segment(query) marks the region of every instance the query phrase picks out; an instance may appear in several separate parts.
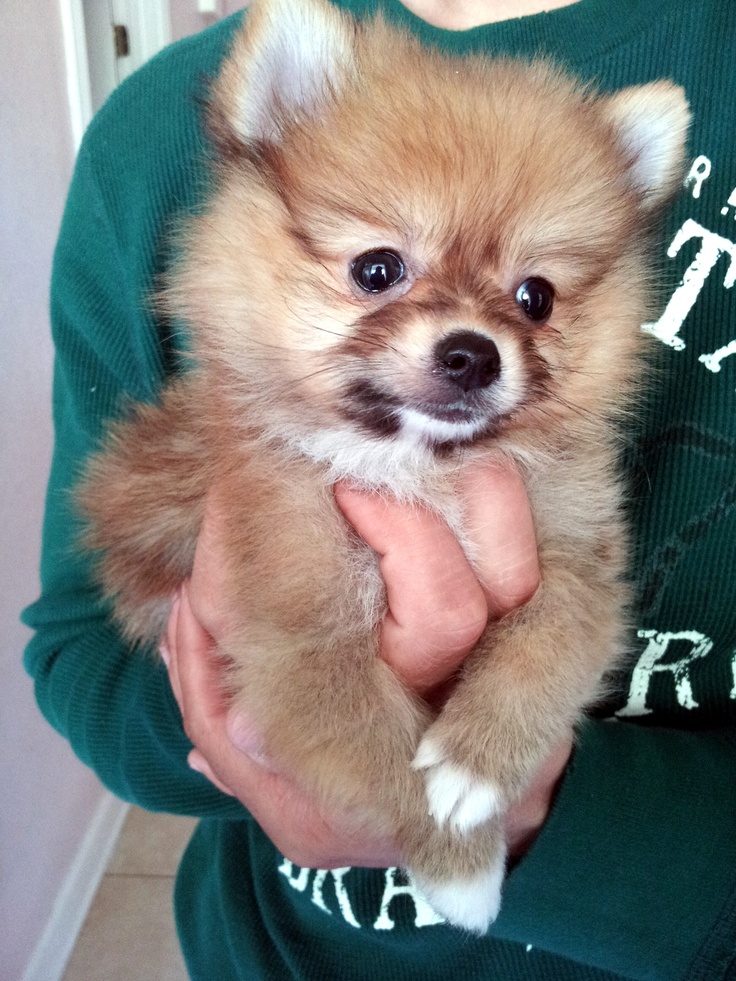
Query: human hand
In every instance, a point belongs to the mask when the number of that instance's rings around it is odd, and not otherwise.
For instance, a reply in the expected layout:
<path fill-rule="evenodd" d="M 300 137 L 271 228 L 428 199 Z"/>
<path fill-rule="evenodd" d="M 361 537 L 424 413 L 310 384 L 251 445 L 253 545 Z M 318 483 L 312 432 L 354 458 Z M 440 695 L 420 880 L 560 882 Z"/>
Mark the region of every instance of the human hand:
<path fill-rule="evenodd" d="M 526 603 L 538 589 L 540 573 L 533 521 L 524 484 L 515 468 L 497 466 L 473 468 L 462 477 L 457 489 L 463 500 L 465 528 L 478 553 L 475 572 L 446 523 L 436 514 L 416 504 L 401 504 L 374 493 L 356 490 L 345 484 L 335 487 L 336 501 L 350 523 L 379 556 L 381 572 L 387 590 L 388 610 L 381 628 L 380 655 L 409 687 L 424 696 L 450 679 L 476 644 L 490 619 L 498 619 Z"/>
<path fill-rule="evenodd" d="M 440 704 L 452 688 L 452 677 L 478 641 L 489 619 L 498 619 L 524 605 L 537 591 L 540 574 L 534 527 L 524 484 L 514 468 L 480 467 L 465 474 L 458 489 L 464 500 L 466 530 L 478 549 L 477 577 L 466 575 L 469 568 L 452 533 L 439 517 L 412 505 L 401 506 L 378 495 L 337 487 L 337 502 L 352 525 L 380 556 L 382 574 L 387 588 L 389 610 L 382 625 L 381 655 L 407 685 L 434 703 Z M 572 752 L 573 735 L 571 730 L 543 762 L 523 795 L 503 816 L 510 859 L 519 859 L 531 847 L 546 818 Z"/>
<path fill-rule="evenodd" d="M 223 792 L 240 800 L 282 854 L 301 867 L 318 868 L 339 868 L 348 866 L 385 867 L 400 864 L 400 856 L 395 842 L 365 830 L 355 816 L 326 811 L 302 792 L 295 781 L 274 771 L 264 758 L 257 732 L 243 719 L 228 710 L 228 703 L 221 686 L 222 666 L 215 653 L 212 636 L 201 621 L 210 621 L 210 610 L 206 607 L 209 585 L 204 591 L 204 598 L 197 593 L 197 579 L 182 586 L 174 602 L 162 651 L 187 734 L 195 747 L 189 754 L 189 764 Z"/>
<path fill-rule="evenodd" d="M 344 486 L 336 488 L 336 499 L 349 521 L 379 555 L 387 588 L 389 611 L 382 629 L 381 654 L 410 688 L 434 698 L 476 644 L 490 616 L 498 617 L 524 603 L 537 589 L 539 573 L 532 521 L 524 487 L 515 471 L 496 468 L 472 471 L 460 491 L 465 498 L 468 528 L 482 558 L 476 576 L 450 530 L 439 517 L 425 509 L 403 505 Z M 173 688 L 182 712 L 185 728 L 195 747 L 189 762 L 222 790 L 242 801 L 283 854 L 302 867 L 378 866 L 402 864 L 396 843 L 368 832 L 356 815 L 327 813 L 302 793 L 289 775 L 272 771 L 255 732 L 245 719 L 231 715 L 219 685 L 220 671 L 212 638 L 220 635 L 224 623 L 218 599 L 222 592 L 218 539 L 217 501 L 214 494 L 208 505 L 191 578 L 173 607 L 164 648 Z M 541 770 L 526 799 L 508 813 L 512 850 L 531 840 L 536 821 L 540 827 L 564 761 Z"/>

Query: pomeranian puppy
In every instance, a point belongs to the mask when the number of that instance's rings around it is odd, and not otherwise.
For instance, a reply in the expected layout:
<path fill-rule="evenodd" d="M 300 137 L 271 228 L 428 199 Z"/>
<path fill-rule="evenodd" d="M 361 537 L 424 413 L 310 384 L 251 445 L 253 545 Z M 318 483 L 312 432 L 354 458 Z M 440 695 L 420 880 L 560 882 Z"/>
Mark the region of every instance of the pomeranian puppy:
<path fill-rule="evenodd" d="M 212 89 L 209 119 L 218 156 L 211 197 L 186 226 L 163 302 L 190 329 L 194 368 L 166 384 L 158 406 L 145 405 L 111 427 L 107 443 L 90 461 L 78 493 L 90 547 L 99 552 L 101 585 L 130 641 L 155 645 L 165 630 L 172 592 L 190 573 L 207 490 L 216 484 L 226 507 L 229 628 L 220 649 L 229 663 L 232 694 L 260 729 L 270 758 L 296 773 L 317 799 L 349 806 L 402 844 L 411 876 L 436 910 L 452 923 L 482 934 L 498 913 L 505 858 L 501 814 L 522 792 L 544 756 L 595 699 L 625 644 L 627 535 L 622 523 L 617 430 L 638 389 L 651 285 L 646 254 L 654 216 L 679 183 L 689 111 L 682 90 L 665 81 L 599 96 L 547 64 L 444 56 L 378 20 L 359 23 L 324 0 L 256 0 Z M 437 510 L 474 560 L 454 486 L 465 467 L 500 458 L 513 461 L 526 483 L 535 521 L 542 580 L 535 597 L 515 613 L 489 625 L 439 713 L 404 688 L 377 654 L 378 628 L 387 607 L 376 556 L 346 525 L 331 489 L 340 477 Z"/>

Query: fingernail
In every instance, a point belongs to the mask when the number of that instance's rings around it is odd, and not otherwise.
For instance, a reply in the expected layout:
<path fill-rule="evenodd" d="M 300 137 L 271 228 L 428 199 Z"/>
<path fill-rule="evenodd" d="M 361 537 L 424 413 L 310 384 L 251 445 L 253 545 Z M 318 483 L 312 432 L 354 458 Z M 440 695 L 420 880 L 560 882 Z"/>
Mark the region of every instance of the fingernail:
<path fill-rule="evenodd" d="M 170 666 L 171 658 L 171 652 L 168 643 L 168 639 L 165 633 L 159 643 L 159 653 L 167 668 Z M 172 620 L 176 617 L 181 600 L 181 594 L 180 590 L 176 590 L 171 597 L 171 605 L 168 620 L 170 628 Z"/>
<path fill-rule="evenodd" d="M 159 653 L 166 667 L 169 668 L 171 659 L 171 656 L 168 644 L 165 639 L 162 639 L 159 644 Z"/>
<path fill-rule="evenodd" d="M 236 748 L 255 762 L 267 769 L 271 769 L 264 752 L 262 738 L 255 726 L 243 714 L 230 714 L 227 719 L 226 728 L 229 739 Z"/>

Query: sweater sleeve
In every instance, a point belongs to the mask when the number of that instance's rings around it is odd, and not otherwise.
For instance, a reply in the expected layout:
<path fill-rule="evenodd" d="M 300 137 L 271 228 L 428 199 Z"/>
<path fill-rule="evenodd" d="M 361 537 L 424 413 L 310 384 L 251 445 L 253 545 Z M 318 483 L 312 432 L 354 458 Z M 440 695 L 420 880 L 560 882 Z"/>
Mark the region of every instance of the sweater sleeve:
<path fill-rule="evenodd" d="M 731 728 L 715 732 L 691 732 L 613 721 L 587 722 L 554 808 L 535 846 L 508 878 L 502 911 L 493 931 L 497 936 L 559 954 L 573 961 L 639 981 L 715 981 L 736 978 L 736 733 Z"/>
<path fill-rule="evenodd" d="M 37 700 L 45 716 L 114 793 L 145 808 L 197 815 L 244 816 L 244 810 L 186 765 L 189 746 L 163 665 L 151 653 L 129 650 L 116 631 L 92 581 L 89 559 L 75 546 L 79 530 L 70 493 L 87 455 L 95 448 L 106 419 L 120 412 L 129 398 L 152 399 L 165 371 L 161 331 L 148 300 L 161 259 L 161 236 L 154 233 L 155 215 L 143 217 L 141 174 L 129 174 L 135 192 L 124 202 L 128 220 L 122 221 L 123 202 L 116 208 L 114 181 L 108 180 L 103 189 L 96 173 L 95 156 L 105 144 L 105 123 L 94 123 L 78 159 L 54 259 L 51 302 L 52 327 L 56 349 L 53 398 L 55 446 L 47 495 L 43 540 L 40 599 L 24 612 L 24 622 L 36 631 L 25 654 L 25 666 L 34 679 Z M 122 170 L 131 163 L 125 158 L 117 160 Z M 136 102 L 128 92 L 126 106 Z"/>

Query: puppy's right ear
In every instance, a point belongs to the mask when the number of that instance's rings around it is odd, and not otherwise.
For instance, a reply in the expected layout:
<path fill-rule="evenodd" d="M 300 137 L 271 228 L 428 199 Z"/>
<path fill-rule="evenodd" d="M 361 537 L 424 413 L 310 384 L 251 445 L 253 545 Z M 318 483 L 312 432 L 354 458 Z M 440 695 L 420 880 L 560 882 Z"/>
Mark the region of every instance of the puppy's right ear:
<path fill-rule="evenodd" d="M 321 104 L 339 89 L 348 72 L 353 71 L 355 21 L 324 0 L 255 0 L 246 12 L 244 24 L 223 67 L 214 88 L 214 102 L 221 119 L 240 142 L 277 142 L 285 125 L 318 113 Z"/>

